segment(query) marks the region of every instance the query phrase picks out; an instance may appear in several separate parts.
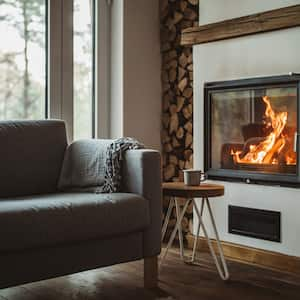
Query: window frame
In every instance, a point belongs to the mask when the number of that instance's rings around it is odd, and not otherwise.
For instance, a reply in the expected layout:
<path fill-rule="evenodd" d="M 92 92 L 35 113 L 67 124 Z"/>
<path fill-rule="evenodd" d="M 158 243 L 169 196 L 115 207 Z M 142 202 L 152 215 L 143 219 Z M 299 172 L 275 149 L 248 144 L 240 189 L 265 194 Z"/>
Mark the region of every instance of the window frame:
<path fill-rule="evenodd" d="M 110 106 L 110 91 L 111 59 L 111 4 L 112 6 L 111 0 L 96 0 L 95 10 L 96 14 L 95 23 L 95 69 L 95 113 L 95 138 L 110 138 L 109 124 Z"/>
<path fill-rule="evenodd" d="M 48 118 L 60 119 L 64 119 L 66 123 L 69 141 L 73 139 L 73 22 L 70 18 L 73 18 L 73 0 L 51 0 L 48 6 L 48 13 L 49 17 L 48 22 L 48 48 L 49 52 L 48 59 Z"/>
<path fill-rule="evenodd" d="M 73 10 L 74 0 L 52 0 L 48 2 L 48 24 L 47 28 L 48 40 L 47 80 L 47 108 L 47 118 L 62 119 L 66 121 L 69 142 L 74 139 L 74 128 L 73 71 Z M 93 138 L 108 138 L 109 134 L 108 127 L 108 121 L 109 107 L 108 103 L 109 95 L 109 91 L 110 47 L 110 0 L 93 0 L 94 9 L 93 32 L 94 36 L 93 41 L 93 68 L 92 115 L 91 117 Z"/>
<path fill-rule="evenodd" d="M 74 93 L 73 89 L 74 85 L 74 57 L 73 22 L 74 0 L 45 0 L 45 84 L 44 113 L 40 117 L 65 120 L 68 134 L 69 141 L 72 141 L 74 137 Z M 93 10 L 92 23 L 93 40 L 92 85 L 92 115 L 90 116 L 92 125 L 92 138 L 108 138 L 109 134 L 109 104 L 110 90 L 109 86 L 110 68 L 110 18 L 111 0 L 92 0 Z"/>

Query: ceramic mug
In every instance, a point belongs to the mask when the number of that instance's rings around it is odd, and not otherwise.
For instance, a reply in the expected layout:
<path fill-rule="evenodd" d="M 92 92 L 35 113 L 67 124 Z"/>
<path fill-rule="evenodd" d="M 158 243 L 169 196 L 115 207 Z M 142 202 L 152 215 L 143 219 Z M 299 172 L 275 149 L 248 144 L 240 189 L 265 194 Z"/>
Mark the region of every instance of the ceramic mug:
<path fill-rule="evenodd" d="M 184 174 L 184 181 L 185 185 L 194 186 L 200 185 L 201 183 L 207 179 L 207 175 L 203 172 L 201 170 L 197 170 L 189 169 L 187 170 L 183 170 Z"/>

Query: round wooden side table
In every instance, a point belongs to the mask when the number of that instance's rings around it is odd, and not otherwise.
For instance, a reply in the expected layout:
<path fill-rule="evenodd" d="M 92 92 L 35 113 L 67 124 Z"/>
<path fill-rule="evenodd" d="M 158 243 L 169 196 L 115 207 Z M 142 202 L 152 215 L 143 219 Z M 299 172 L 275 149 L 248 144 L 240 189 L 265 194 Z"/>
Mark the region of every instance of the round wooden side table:
<path fill-rule="evenodd" d="M 224 280 L 229 280 L 229 274 L 221 243 L 220 242 L 219 236 L 210 203 L 209 198 L 223 196 L 224 194 L 224 186 L 210 183 L 201 183 L 201 185 L 195 186 L 188 186 L 181 182 L 168 182 L 163 184 L 162 188 L 164 196 L 171 196 L 169 205 L 162 230 L 162 239 L 164 238 L 174 205 L 176 210 L 176 224 L 173 230 L 165 250 L 161 257 L 160 266 L 161 266 L 167 254 L 169 249 L 172 245 L 178 230 L 180 249 L 180 256 L 184 261 L 184 250 L 182 232 L 181 223 L 183 218 L 190 203 L 193 203 L 194 210 L 197 215 L 199 221 L 194 241 L 193 250 L 191 259 L 188 263 L 196 264 L 195 257 L 198 239 L 200 234 L 201 227 L 207 241 L 210 252 L 216 265 L 217 270 L 220 276 Z M 214 233 L 215 234 L 216 242 L 220 258 L 220 263 L 211 241 L 208 235 L 207 230 L 202 218 L 205 205 L 206 204 Z M 181 212 L 178 200 L 178 197 L 187 199 Z M 197 203 L 193 198 L 201 198 L 201 207 L 199 208 Z"/>

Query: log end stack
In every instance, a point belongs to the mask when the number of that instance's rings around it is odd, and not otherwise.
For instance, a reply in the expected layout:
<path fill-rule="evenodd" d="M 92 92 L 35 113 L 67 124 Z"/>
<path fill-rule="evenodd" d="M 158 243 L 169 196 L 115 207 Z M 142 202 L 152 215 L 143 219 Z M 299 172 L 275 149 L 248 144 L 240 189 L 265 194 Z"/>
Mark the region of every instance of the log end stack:
<path fill-rule="evenodd" d="M 163 177 L 164 181 L 177 181 L 181 176 L 181 170 L 192 168 L 193 164 L 193 56 L 191 47 L 182 47 L 180 44 L 182 30 L 189 27 L 198 26 L 198 0 L 160 0 L 160 18 L 161 40 L 162 68 L 161 78 L 162 80 L 162 129 L 161 133 L 163 156 Z M 183 220 L 183 229 L 186 233 L 191 229 L 192 209 L 190 209 L 191 213 Z M 169 199 L 165 199 L 164 204 L 166 207 Z"/>

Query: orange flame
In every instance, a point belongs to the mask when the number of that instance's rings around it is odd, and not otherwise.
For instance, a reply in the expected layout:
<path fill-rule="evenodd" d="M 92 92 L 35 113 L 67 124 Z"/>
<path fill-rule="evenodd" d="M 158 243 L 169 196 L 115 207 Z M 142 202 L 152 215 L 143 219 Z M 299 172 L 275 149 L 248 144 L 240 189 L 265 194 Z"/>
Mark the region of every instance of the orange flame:
<path fill-rule="evenodd" d="M 233 156 L 234 162 L 238 163 L 242 163 L 265 164 L 279 164 L 278 158 L 287 144 L 287 137 L 283 135 L 283 131 L 287 123 L 288 116 L 288 112 L 282 112 L 276 113 L 273 109 L 271 105 L 269 97 L 265 96 L 262 99 L 266 105 L 265 116 L 270 121 L 266 126 L 273 128 L 269 135 L 266 136 L 263 141 L 262 141 L 257 144 L 253 144 L 249 145 L 249 149 L 247 153 L 241 158 L 242 151 L 235 151 L 231 150 L 231 155 Z M 293 151 L 289 149 L 286 153 L 285 158 L 285 164 L 296 164 L 296 156 Z"/>

